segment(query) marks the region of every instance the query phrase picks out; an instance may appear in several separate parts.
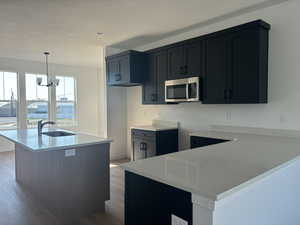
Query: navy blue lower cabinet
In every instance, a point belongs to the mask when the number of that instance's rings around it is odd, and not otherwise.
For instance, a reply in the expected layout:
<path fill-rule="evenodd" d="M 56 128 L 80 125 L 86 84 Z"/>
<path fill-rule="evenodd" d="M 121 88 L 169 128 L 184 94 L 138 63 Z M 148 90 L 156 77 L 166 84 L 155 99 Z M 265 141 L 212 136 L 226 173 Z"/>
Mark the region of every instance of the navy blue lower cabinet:
<path fill-rule="evenodd" d="M 211 138 L 195 136 L 191 136 L 190 139 L 190 148 L 196 148 L 203 147 L 207 146 L 221 143 L 226 142 L 231 140 L 227 140 Z"/>
<path fill-rule="evenodd" d="M 152 131 L 140 129 L 131 129 L 132 143 L 132 159 L 137 160 L 165 154 L 173 153 L 178 151 L 178 129 L 167 130 L 157 131 Z"/>
<path fill-rule="evenodd" d="M 171 225 L 171 216 L 172 214 L 187 221 L 189 225 L 192 225 L 192 206 L 191 193 L 173 187 L 150 179 L 127 171 L 125 171 L 125 225 Z"/>

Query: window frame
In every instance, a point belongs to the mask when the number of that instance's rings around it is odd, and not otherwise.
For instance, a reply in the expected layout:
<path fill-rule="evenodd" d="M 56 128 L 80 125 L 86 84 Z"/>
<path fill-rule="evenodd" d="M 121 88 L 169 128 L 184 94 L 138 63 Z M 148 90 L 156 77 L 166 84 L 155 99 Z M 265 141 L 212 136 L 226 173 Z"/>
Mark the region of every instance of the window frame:
<path fill-rule="evenodd" d="M 48 108 L 48 118 L 45 120 L 51 120 L 50 114 L 50 110 L 51 106 L 50 106 L 51 88 L 48 88 L 48 92 L 47 90 L 48 96 L 48 100 L 27 100 L 27 96 L 26 93 L 27 89 L 26 84 L 26 75 L 33 75 L 37 76 L 39 75 L 46 76 L 47 78 L 47 75 L 42 73 L 32 72 L 25 72 L 24 75 L 24 91 L 25 101 L 23 105 L 20 105 L 20 107 L 24 107 L 25 115 L 25 122 L 24 120 L 25 125 L 25 129 L 35 128 L 37 126 L 28 126 L 27 120 L 28 118 L 27 102 L 48 102 L 47 106 Z M 48 81 L 49 77 L 48 76 L 47 81 Z M 46 88 L 48 87 L 44 87 L 42 88 Z"/>
<path fill-rule="evenodd" d="M 19 72 L 14 71 L 12 70 L 0 68 L 0 72 L 6 73 L 4 72 L 10 73 L 14 73 L 16 74 L 17 84 L 17 94 L 16 98 L 17 96 L 16 103 L 16 125 L 12 127 L 7 128 L 3 128 L 0 124 L 0 130 L 10 130 L 19 129 L 20 123 L 19 119 L 20 117 L 19 118 L 20 102 L 20 95 L 19 76 L 20 76 Z M 6 100 L 0 100 L 0 102 L 4 102 Z"/>
<path fill-rule="evenodd" d="M 26 74 L 45 75 L 40 72 L 23 72 L 11 70 L 10 69 L 0 68 L 1 73 L 2 72 L 15 73 L 17 78 L 17 84 L 16 115 L 16 125 L 8 128 L 4 128 L 0 126 L 0 130 L 26 129 L 35 128 L 35 126 L 32 127 L 28 127 L 27 122 L 27 109 L 26 88 Z M 57 123 L 56 126 L 60 128 L 78 128 L 78 83 L 76 75 L 49 75 L 48 79 L 52 78 L 61 77 L 70 77 L 74 79 L 74 119 L 71 125 L 64 125 Z M 57 121 L 56 116 L 56 87 L 52 87 L 48 89 L 48 120 Z M 37 102 L 41 102 L 38 99 Z M 29 101 L 34 101 L 33 99 Z"/>
<path fill-rule="evenodd" d="M 78 113 L 77 104 L 78 106 L 77 100 L 78 92 L 77 94 L 78 89 L 77 84 L 77 80 L 75 76 L 69 75 L 55 75 L 54 78 L 61 77 L 70 77 L 74 79 L 74 119 L 72 125 L 64 126 L 58 123 L 56 124 L 58 128 L 59 127 L 63 128 L 66 127 L 66 128 L 73 127 L 77 127 L 78 125 Z M 51 109 L 53 113 L 53 119 L 56 123 L 57 121 L 57 117 L 56 119 L 57 113 L 56 108 L 57 104 L 56 93 L 56 88 L 52 87 L 51 89 L 55 89 L 53 90 L 52 91 L 52 95 L 54 103 L 52 105 L 52 109 Z"/>

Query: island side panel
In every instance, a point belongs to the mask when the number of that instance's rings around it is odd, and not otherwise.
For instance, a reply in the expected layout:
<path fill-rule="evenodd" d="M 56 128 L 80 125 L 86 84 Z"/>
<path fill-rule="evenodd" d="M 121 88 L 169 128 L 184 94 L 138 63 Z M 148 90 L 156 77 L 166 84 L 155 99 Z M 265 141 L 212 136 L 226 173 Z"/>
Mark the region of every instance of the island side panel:
<path fill-rule="evenodd" d="M 104 202 L 110 198 L 109 193 L 110 178 L 109 173 L 109 143 L 76 148 L 76 155 L 67 157 L 64 150 L 40 151 L 34 152 L 20 145 L 16 145 L 16 180 L 27 189 L 51 211 L 61 219 L 65 224 L 70 224 L 82 217 L 98 212 L 104 211 Z"/>

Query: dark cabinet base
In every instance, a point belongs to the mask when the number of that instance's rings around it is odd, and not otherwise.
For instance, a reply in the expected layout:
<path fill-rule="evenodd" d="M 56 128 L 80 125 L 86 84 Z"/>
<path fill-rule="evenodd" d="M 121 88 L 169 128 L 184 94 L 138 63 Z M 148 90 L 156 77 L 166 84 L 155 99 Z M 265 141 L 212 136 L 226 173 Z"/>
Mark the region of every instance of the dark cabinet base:
<path fill-rule="evenodd" d="M 217 144 L 229 141 L 229 140 L 218 139 L 212 138 L 203 137 L 195 136 L 191 136 L 190 139 L 190 147 L 193 148 L 205 147 L 206 146 Z"/>
<path fill-rule="evenodd" d="M 132 137 L 132 159 L 135 160 L 151 157 L 158 155 L 162 155 L 170 153 L 177 152 L 178 150 L 178 129 L 158 131 L 154 131 L 139 129 L 132 129 L 131 133 Z"/>
<path fill-rule="evenodd" d="M 187 221 L 189 225 L 192 225 L 192 208 L 191 193 L 186 192 L 168 185 L 160 183 L 142 176 L 126 171 L 125 174 L 125 225 L 171 225 L 171 214 L 175 215 Z"/>

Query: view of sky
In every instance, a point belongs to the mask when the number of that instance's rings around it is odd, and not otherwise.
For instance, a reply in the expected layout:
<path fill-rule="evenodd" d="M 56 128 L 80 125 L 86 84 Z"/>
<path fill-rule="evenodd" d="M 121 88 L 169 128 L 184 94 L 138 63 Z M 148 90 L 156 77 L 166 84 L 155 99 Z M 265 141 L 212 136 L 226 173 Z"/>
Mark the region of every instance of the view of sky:
<path fill-rule="evenodd" d="M 47 78 L 46 75 L 26 74 L 26 100 L 37 100 L 48 101 L 48 88 L 43 87 L 36 85 L 36 77 L 43 77 L 43 83 L 46 83 Z M 17 99 L 17 74 L 10 72 L 0 72 L 0 100 L 11 100 L 12 96 L 14 100 Z M 56 78 L 60 80 L 58 87 L 56 87 L 56 96 L 57 101 L 62 100 L 74 101 L 75 95 L 75 80 L 71 77 L 57 76 Z"/>
<path fill-rule="evenodd" d="M 13 93 L 13 99 L 17 99 L 17 75 L 16 73 L 6 72 L 0 72 L 0 100 L 11 100 Z"/>
<path fill-rule="evenodd" d="M 46 87 L 37 85 L 36 80 L 41 77 L 43 81 L 42 84 L 47 84 L 47 76 L 42 74 L 25 74 L 26 98 L 27 102 L 26 106 L 27 114 L 26 122 L 28 127 L 32 127 L 36 126 L 37 121 L 41 119 L 49 119 L 48 106 L 48 91 L 53 90 Z M 16 102 L 12 103 L 11 100 L 17 100 L 18 96 L 18 78 L 17 73 L 9 72 L 0 72 L 0 129 L 4 129 L 12 127 L 16 127 L 17 123 L 16 112 L 17 106 Z M 73 124 L 75 117 L 75 81 L 73 77 L 60 76 L 56 76 L 56 79 L 59 79 L 59 85 L 54 89 L 56 92 L 56 121 L 61 124 L 68 125 Z"/>

